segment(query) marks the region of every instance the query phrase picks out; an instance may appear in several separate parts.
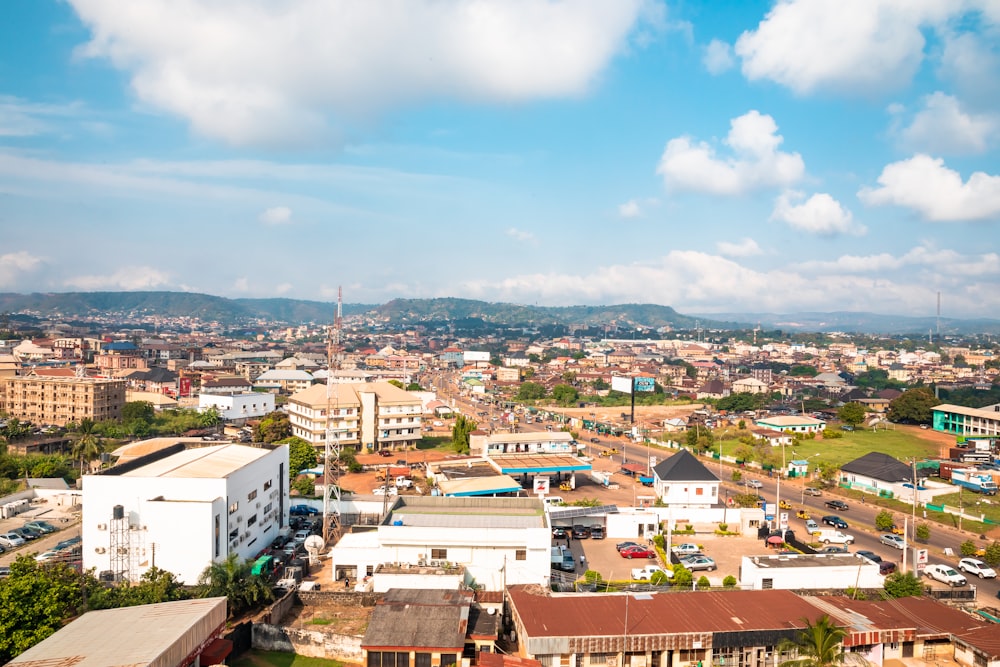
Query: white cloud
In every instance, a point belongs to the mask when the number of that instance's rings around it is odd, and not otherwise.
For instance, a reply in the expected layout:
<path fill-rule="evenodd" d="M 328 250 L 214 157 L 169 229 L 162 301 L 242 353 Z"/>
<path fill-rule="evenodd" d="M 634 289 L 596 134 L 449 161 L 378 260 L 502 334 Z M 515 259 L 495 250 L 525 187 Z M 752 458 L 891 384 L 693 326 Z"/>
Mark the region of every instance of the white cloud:
<path fill-rule="evenodd" d="M 19 276 L 26 273 L 29 273 L 41 267 L 43 260 L 39 257 L 33 255 L 26 251 L 19 251 L 0 255 L 0 287 L 11 287 L 15 285 Z"/>
<path fill-rule="evenodd" d="M 520 242 L 534 242 L 536 239 L 533 233 L 515 228 L 508 228 L 505 232 L 506 235 Z"/>
<path fill-rule="evenodd" d="M 974 114 L 965 112 L 956 98 L 941 92 L 936 92 L 924 98 L 923 107 L 915 116 L 910 125 L 901 131 L 901 139 L 906 147 L 915 152 L 950 155 L 968 153 L 980 153 L 986 150 L 988 142 L 996 133 L 1000 123 L 996 114 Z"/>
<path fill-rule="evenodd" d="M 844 255 L 832 261 L 813 261 L 798 263 L 794 269 L 813 274 L 860 274 L 881 275 L 913 268 L 923 269 L 934 276 L 985 277 L 1000 275 L 1000 255 L 994 252 L 979 254 L 963 254 L 950 249 L 938 249 L 928 245 L 915 247 L 900 256 L 885 252 L 869 255 Z"/>
<path fill-rule="evenodd" d="M 919 153 L 912 158 L 886 165 L 878 179 L 879 188 L 864 188 L 857 194 L 864 204 L 872 206 L 889 204 L 911 208 L 928 221 L 962 221 L 991 219 L 1000 215 L 1000 177 L 975 171 L 964 184 L 959 173 L 944 166 L 944 161 Z"/>
<path fill-rule="evenodd" d="M 740 242 L 736 243 L 725 241 L 720 241 L 716 243 L 716 248 L 721 255 L 731 257 L 748 257 L 762 254 L 763 251 L 755 240 L 751 238 L 743 238 Z"/>
<path fill-rule="evenodd" d="M 713 39 L 704 49 L 702 61 L 708 72 L 714 75 L 718 75 L 731 69 L 734 64 L 734 60 L 731 46 L 727 43 L 717 39 Z"/>
<path fill-rule="evenodd" d="M 286 294 L 292 290 L 293 286 L 291 283 L 285 282 L 279 284 L 275 286 L 275 293 L 280 294 Z"/>
<path fill-rule="evenodd" d="M 960 16 L 970 10 L 966 3 L 943 0 L 917 0 L 902 2 L 895 0 L 785 0 L 776 4 L 755 30 L 744 32 L 735 44 L 735 53 L 743 59 L 742 72 L 750 80 L 770 79 L 801 94 L 824 90 L 836 90 L 865 93 L 877 93 L 906 86 L 920 67 L 924 57 L 925 38 L 921 30 L 925 27 L 942 27 L 948 19 Z"/>
<path fill-rule="evenodd" d="M 233 291 L 238 292 L 249 292 L 249 281 L 247 277 L 240 277 L 234 281 L 232 288 Z"/>
<path fill-rule="evenodd" d="M 567 304 L 650 302 L 649 285 L 657 285 L 656 302 L 689 311 L 715 312 L 728 310 L 790 312 L 797 310 L 833 310 L 846 308 L 843 295 L 851 295 L 848 309 L 892 313 L 927 313 L 943 283 L 936 282 L 932 267 L 920 265 L 916 259 L 907 260 L 925 273 L 917 277 L 905 275 L 890 278 L 840 270 L 836 267 L 796 266 L 757 270 L 720 256 L 694 251 L 673 251 L 656 261 L 600 267 L 587 274 L 551 273 L 524 274 L 496 281 L 483 280 L 451 285 L 440 296 L 461 296 L 494 300 L 562 305 Z M 980 281 L 974 276 L 945 276 L 951 301 L 950 312 L 971 314 L 1000 309 L 1000 292 L 993 287 L 996 275 L 984 273 Z M 884 263 L 902 266 L 899 259 L 887 255 Z M 986 267 L 998 261 L 985 256 L 981 261 Z M 869 258 L 858 258 L 855 263 L 861 267 Z"/>
<path fill-rule="evenodd" d="M 948 32 L 942 40 L 944 44 L 938 74 L 941 79 L 950 83 L 960 94 L 963 99 L 981 109 L 995 108 L 1000 95 L 1000 14 L 989 18 L 984 12 L 981 23 L 982 35 L 972 31 L 960 32 Z M 992 6 L 996 8 L 997 4 L 993 1 Z"/>
<path fill-rule="evenodd" d="M 129 266 L 121 268 L 109 275 L 87 275 L 72 277 L 65 280 L 65 287 L 86 291 L 105 290 L 122 290 L 127 291 L 151 289 L 171 285 L 169 273 L 147 266 Z"/>
<path fill-rule="evenodd" d="M 132 90 L 142 102 L 186 118 L 197 132 L 237 145 L 314 145 L 328 134 L 331 125 L 341 132 L 395 106 L 439 98 L 476 102 L 511 102 L 582 95 L 589 90 L 610 59 L 627 48 L 630 35 L 646 43 L 660 13 L 650 9 L 650 0 L 568 2 L 487 0 L 364 2 L 305 2 L 290 0 L 234 4 L 203 0 L 149 0 L 123 8 L 119 0 L 69 0 L 91 32 L 91 40 L 79 51 L 84 56 L 105 58 L 131 77 Z"/>
<path fill-rule="evenodd" d="M 737 195 L 757 188 L 789 185 L 801 179 L 805 170 L 804 163 L 799 153 L 786 153 L 778 150 L 783 140 L 772 117 L 753 110 L 732 120 L 730 131 L 724 143 L 732 149 L 733 155 L 727 158 L 717 158 L 713 147 L 703 142 L 695 144 L 687 137 L 672 138 L 668 143 L 657 168 L 657 173 L 662 175 L 667 189 L 697 191 L 726 195 Z"/>
<path fill-rule="evenodd" d="M 640 204 L 635 200 L 630 200 L 618 206 L 618 213 L 621 218 L 629 219 L 639 217 L 642 215 Z"/>
<path fill-rule="evenodd" d="M 83 109 L 82 105 L 76 102 L 62 105 L 56 104 L 32 103 L 16 97 L 0 95 L 0 136 L 21 137 L 31 136 L 53 132 L 55 128 L 52 121 L 58 119 L 64 119 L 78 115 Z"/>
<path fill-rule="evenodd" d="M 854 222 L 852 213 L 841 205 L 837 200 L 827 193 L 817 193 L 805 199 L 805 193 L 794 191 L 786 191 L 777 197 L 771 219 L 786 223 L 793 228 L 810 233 L 825 236 L 844 234 L 864 235 L 868 228 Z"/>
<path fill-rule="evenodd" d="M 268 208 L 259 215 L 259 220 L 262 224 L 269 225 L 280 225 L 291 224 L 292 211 L 289 207 L 282 206 Z"/>

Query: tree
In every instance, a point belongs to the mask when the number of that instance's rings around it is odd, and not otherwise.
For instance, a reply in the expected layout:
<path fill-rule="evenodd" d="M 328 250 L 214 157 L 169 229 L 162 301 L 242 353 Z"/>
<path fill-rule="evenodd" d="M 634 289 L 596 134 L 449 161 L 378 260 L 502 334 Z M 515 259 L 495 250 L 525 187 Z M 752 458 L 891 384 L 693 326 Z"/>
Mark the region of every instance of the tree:
<path fill-rule="evenodd" d="M 72 457 L 78 461 L 80 465 L 80 474 L 84 475 L 84 464 L 93 460 L 99 456 L 101 452 L 101 440 L 94 432 L 94 421 L 88 418 L 84 418 L 80 422 L 77 433 L 77 438 L 73 445 L 71 453 Z"/>
<path fill-rule="evenodd" d="M 275 411 L 265 416 L 254 428 L 254 442 L 273 443 L 292 436 L 292 429 L 288 414 L 279 411 Z"/>
<path fill-rule="evenodd" d="M 536 400 L 544 398 L 546 394 L 545 386 L 532 382 L 523 382 L 520 387 L 516 396 L 516 400 Z"/>
<path fill-rule="evenodd" d="M 694 580 L 692 572 L 682 565 L 678 564 L 673 566 L 673 576 L 670 583 L 675 587 L 690 589 Z"/>
<path fill-rule="evenodd" d="M 930 423 L 932 419 L 932 408 L 940 403 L 930 387 L 918 387 L 906 391 L 890 402 L 888 409 L 888 417 L 890 421 L 897 422 Z"/>
<path fill-rule="evenodd" d="M 889 510 L 882 510 L 875 516 L 875 526 L 877 530 L 885 532 L 890 530 L 895 523 L 893 515 Z"/>
<path fill-rule="evenodd" d="M 470 435 L 477 427 L 477 423 L 473 421 L 460 413 L 457 417 L 452 429 L 452 445 L 456 452 L 461 453 L 468 453 L 470 445 Z"/>
<path fill-rule="evenodd" d="M 390 379 L 388 383 L 401 389 L 405 389 L 405 385 L 399 380 L 395 379 Z"/>
<path fill-rule="evenodd" d="M 220 424 L 222 420 L 220 412 L 214 405 L 200 412 L 198 421 L 200 426 L 204 428 L 215 428 Z"/>
<path fill-rule="evenodd" d="M 420 384 L 416 382 L 411 382 L 406 388 L 407 391 L 411 391 L 420 392 L 424 391 Z"/>
<path fill-rule="evenodd" d="M 1000 566 L 1000 542 L 994 540 L 990 545 L 986 547 L 983 559 L 986 562 L 991 566 L 995 568 Z"/>
<path fill-rule="evenodd" d="M 293 437 L 284 439 L 279 444 L 287 444 L 289 448 L 289 476 L 293 479 L 300 471 L 312 468 L 316 465 L 318 459 L 316 449 L 307 441 L 294 435 Z"/>
<path fill-rule="evenodd" d="M 923 595 L 923 583 L 911 572 L 903 573 L 898 571 L 886 576 L 884 583 L 884 589 L 887 595 L 891 598 L 897 598 Z"/>
<path fill-rule="evenodd" d="M 865 419 L 866 411 L 862 404 L 855 402 L 850 402 L 839 408 L 837 415 L 841 421 L 852 426 L 856 426 L 862 423 Z"/>
<path fill-rule="evenodd" d="M 564 406 L 571 405 L 577 400 L 579 395 L 577 390 L 573 387 L 567 384 L 558 384 L 553 387 L 551 394 L 552 398 L 557 401 L 557 403 Z"/>
<path fill-rule="evenodd" d="M 844 651 L 842 643 L 846 635 L 846 630 L 834 624 L 827 615 L 823 615 L 813 623 L 807 619 L 803 619 L 806 625 L 798 634 L 794 640 L 785 640 L 779 646 L 779 650 L 786 652 L 793 651 L 797 654 L 797 658 L 780 662 L 779 667 L 827 667 L 844 662 Z"/>
<path fill-rule="evenodd" d="M 205 569 L 199 578 L 200 597 L 210 597 L 225 596 L 228 601 L 229 616 L 234 617 L 258 604 L 270 601 L 273 597 L 271 589 L 261 577 L 252 574 L 252 561 L 239 561 L 238 553 L 230 553 L 225 560 L 214 562 Z"/>
<path fill-rule="evenodd" d="M 929 541 L 931 532 L 930 527 L 927 523 L 922 523 L 917 525 L 915 531 L 915 536 L 918 541 L 925 543 Z"/>
<path fill-rule="evenodd" d="M 138 420 L 151 424 L 155 418 L 154 408 L 151 402 L 147 401 L 133 401 L 126 402 L 122 408 L 122 422 L 127 423 Z"/>
<path fill-rule="evenodd" d="M 28 555 L 21 555 L 10 565 L 10 576 L 0 583 L 0 662 L 5 663 L 55 632 L 62 626 L 65 620 L 83 611 L 82 577 L 66 563 L 48 563 L 41 565 Z"/>

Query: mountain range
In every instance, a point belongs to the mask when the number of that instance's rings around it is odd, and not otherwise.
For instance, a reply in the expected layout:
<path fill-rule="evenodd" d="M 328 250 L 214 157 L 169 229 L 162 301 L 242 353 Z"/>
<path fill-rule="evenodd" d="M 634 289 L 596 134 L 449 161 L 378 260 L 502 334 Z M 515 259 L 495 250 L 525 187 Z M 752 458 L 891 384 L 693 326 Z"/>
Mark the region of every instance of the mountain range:
<path fill-rule="evenodd" d="M 531 328 L 553 325 L 634 329 L 639 328 L 706 329 L 727 330 L 759 328 L 792 332 L 841 332 L 927 335 L 984 333 L 1000 335 L 1000 319 L 965 319 L 896 316 L 860 312 L 806 313 L 717 313 L 686 315 L 678 313 L 671 307 L 653 304 L 547 307 L 451 298 L 396 299 L 382 305 L 362 304 L 343 304 L 344 316 L 363 315 L 388 325 L 406 325 L 479 321 L 483 323 Z M 336 303 L 285 298 L 252 299 L 244 298 L 233 299 L 205 294 L 182 292 L 76 292 L 72 293 L 0 293 L 0 313 L 21 314 L 38 318 L 71 320 L 100 318 L 126 321 L 152 317 L 177 318 L 187 317 L 230 325 L 244 325 L 263 322 L 292 324 L 332 322 L 336 308 Z"/>

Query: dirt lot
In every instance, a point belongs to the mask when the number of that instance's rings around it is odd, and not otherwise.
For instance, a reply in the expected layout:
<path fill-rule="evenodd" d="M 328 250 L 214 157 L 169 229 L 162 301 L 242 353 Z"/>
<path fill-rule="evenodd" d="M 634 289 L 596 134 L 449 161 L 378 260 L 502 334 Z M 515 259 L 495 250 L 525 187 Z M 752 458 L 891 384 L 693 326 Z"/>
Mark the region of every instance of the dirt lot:
<path fill-rule="evenodd" d="M 687 416 L 695 410 L 702 408 L 702 404 L 695 403 L 688 405 L 673 405 L 635 406 L 635 416 L 637 424 L 653 424 L 669 418 Z M 630 415 L 631 406 L 619 406 L 617 407 L 576 408 L 554 408 L 549 410 L 571 417 L 582 419 L 590 419 L 592 414 L 595 414 L 598 421 L 607 422 L 622 422 L 621 414 Z"/>

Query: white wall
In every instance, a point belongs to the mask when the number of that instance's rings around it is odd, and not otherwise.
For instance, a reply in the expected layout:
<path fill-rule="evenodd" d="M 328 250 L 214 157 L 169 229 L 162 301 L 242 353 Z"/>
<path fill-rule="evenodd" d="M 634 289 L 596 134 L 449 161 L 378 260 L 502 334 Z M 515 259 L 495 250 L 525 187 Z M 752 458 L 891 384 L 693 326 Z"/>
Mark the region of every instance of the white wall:
<path fill-rule="evenodd" d="M 884 579 L 879 573 L 878 565 L 851 555 L 827 555 L 806 556 L 843 564 L 809 567 L 781 567 L 779 557 L 769 556 L 745 556 L 741 557 L 740 578 L 740 587 L 763 590 L 763 579 L 772 579 L 772 589 L 839 589 L 853 587 L 865 589 L 883 588 Z M 775 563 L 775 566 L 768 567 L 757 564 L 754 560 L 759 560 L 760 564 Z M 784 557 L 785 561 L 795 557 Z"/>
<path fill-rule="evenodd" d="M 203 412 L 212 407 L 216 408 L 225 421 L 262 417 L 275 410 L 275 394 L 260 392 L 248 392 L 237 394 L 199 394 L 199 411 Z"/>
<path fill-rule="evenodd" d="M 719 481 L 691 482 L 667 482 L 657 479 L 655 483 L 656 492 L 665 504 L 672 505 L 697 506 L 709 506 L 718 502 Z"/>

